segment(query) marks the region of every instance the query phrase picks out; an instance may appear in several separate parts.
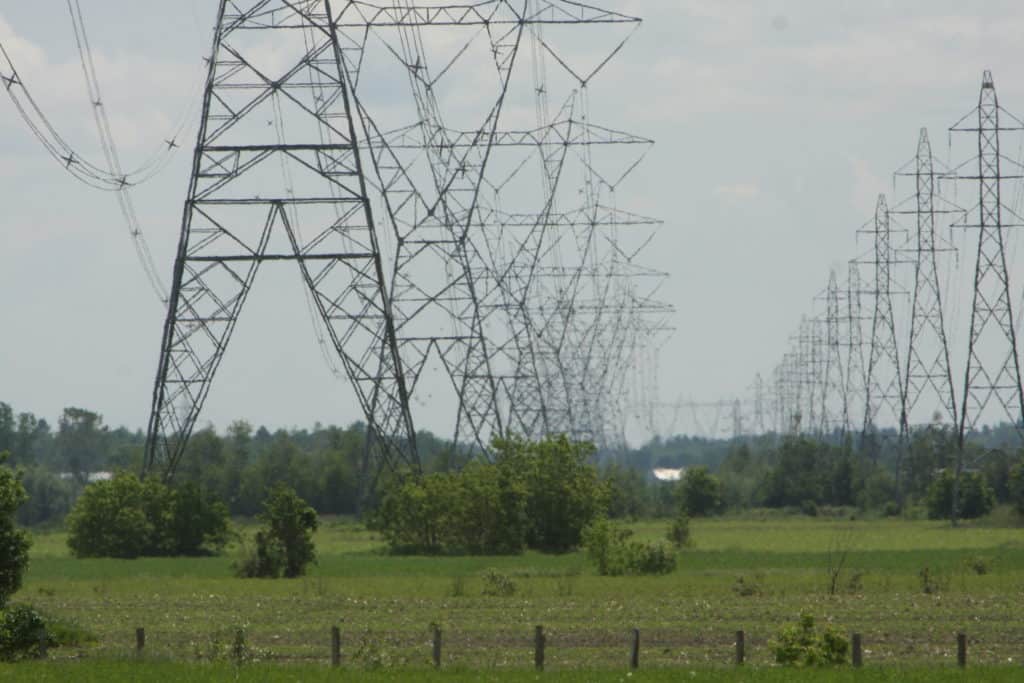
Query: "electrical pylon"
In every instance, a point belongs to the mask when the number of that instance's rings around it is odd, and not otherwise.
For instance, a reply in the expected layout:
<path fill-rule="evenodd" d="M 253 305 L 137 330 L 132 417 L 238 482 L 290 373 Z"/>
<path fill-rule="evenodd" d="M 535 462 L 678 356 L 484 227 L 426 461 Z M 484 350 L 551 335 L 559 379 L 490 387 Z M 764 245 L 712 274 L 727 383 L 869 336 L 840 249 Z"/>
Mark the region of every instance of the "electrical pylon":
<path fill-rule="evenodd" d="M 935 206 L 938 199 L 937 180 L 927 129 L 921 128 L 916 155 L 911 163 L 912 171 L 905 173 L 915 178 L 915 190 L 912 212 L 916 219 L 916 237 L 912 251 L 914 255 L 914 284 L 905 371 L 902 380 L 906 406 L 902 431 L 908 434 L 915 424 L 929 423 L 936 412 L 943 415 L 948 424 L 956 425 L 958 421 L 938 261 L 939 248 L 935 226 L 937 213 L 949 213 Z M 915 419 L 915 410 L 922 401 L 927 401 L 928 414 L 923 419 Z"/>
<path fill-rule="evenodd" d="M 354 104 L 337 25 L 326 0 L 321 14 L 302 11 L 285 0 L 220 1 L 194 157 L 156 379 L 146 448 L 145 471 L 170 476 L 181 458 L 261 263 L 283 261 L 296 264 L 366 417 L 368 429 L 384 460 L 419 468 L 415 434 L 389 293 L 357 130 L 363 128 Z M 280 66 L 273 68 L 250 40 L 255 34 L 278 39 Z M 288 188 L 280 181 L 280 164 L 292 159 L 303 174 Z M 285 118 L 296 123 L 286 144 L 268 123 Z M 289 41 L 296 28 L 311 28 L 312 42 Z"/>
<path fill-rule="evenodd" d="M 841 335 L 842 319 L 840 290 L 836 272 L 832 268 L 825 296 L 826 301 L 824 365 L 820 413 L 820 432 L 828 438 L 838 429 L 841 436 L 845 435 L 845 431 L 849 418 L 849 412 L 843 363 L 843 341 Z"/>
<path fill-rule="evenodd" d="M 1024 398 L 1006 255 L 1006 229 L 1020 224 L 1020 219 L 1002 200 L 1003 182 L 1021 175 L 1007 176 L 1003 171 L 1003 164 L 1010 163 L 1019 171 L 1020 166 L 1001 153 L 1001 132 L 1024 129 L 1024 124 L 1004 110 L 999 104 L 991 72 L 984 71 L 978 106 L 949 130 L 956 132 L 966 132 L 977 136 L 977 175 L 957 175 L 959 179 L 977 183 L 979 203 L 967 213 L 963 227 L 978 230 L 977 256 L 975 261 L 973 298 L 964 386 L 958 430 L 958 440 L 962 451 L 966 435 L 976 428 L 992 400 L 997 402 L 1003 414 L 1020 430 L 1024 428 Z M 1013 122 L 1010 126 L 1001 120 L 1001 114 Z"/>
<path fill-rule="evenodd" d="M 844 429 L 847 433 L 862 429 L 864 417 L 862 409 L 865 403 L 867 390 L 866 365 L 864 360 L 863 315 L 862 297 L 864 293 L 859 264 L 856 260 L 851 260 L 848 264 L 846 287 L 845 332 L 843 343 L 845 376 L 844 376 L 846 413 Z"/>
<path fill-rule="evenodd" d="M 891 235 L 890 219 L 885 196 L 880 194 L 876 208 L 873 229 L 865 231 L 873 236 L 873 254 L 870 261 L 874 266 L 875 275 L 872 289 L 874 304 L 866 379 L 864 424 L 862 431 L 864 442 L 877 446 L 876 439 L 879 416 L 890 417 L 895 425 L 904 425 L 903 412 L 904 403 L 901 377 L 899 346 L 894 316 L 892 267 L 894 262 Z"/>

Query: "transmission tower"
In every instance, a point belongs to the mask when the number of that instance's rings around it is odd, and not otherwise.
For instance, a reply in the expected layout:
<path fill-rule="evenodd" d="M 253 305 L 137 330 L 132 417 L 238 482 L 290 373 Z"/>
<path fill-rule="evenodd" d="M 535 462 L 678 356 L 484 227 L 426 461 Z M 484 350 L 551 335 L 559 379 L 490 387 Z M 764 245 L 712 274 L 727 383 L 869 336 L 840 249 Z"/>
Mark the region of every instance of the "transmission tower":
<path fill-rule="evenodd" d="M 878 419 L 883 413 L 897 425 L 904 425 L 904 398 L 902 389 L 899 350 L 894 311 L 892 267 L 894 263 L 889 212 L 884 195 L 880 195 L 877 203 L 873 229 L 865 231 L 872 235 L 874 244 L 873 255 L 868 262 L 874 265 L 875 275 L 872 293 L 874 305 L 866 378 L 865 411 L 862 434 L 865 443 L 870 443 L 872 449 L 876 446 Z"/>
<path fill-rule="evenodd" d="M 914 256 L 914 284 L 905 371 L 902 381 L 906 407 L 902 431 L 907 434 L 913 426 L 930 420 L 936 412 L 944 416 L 949 424 L 956 425 L 958 421 L 952 375 L 941 282 L 938 261 L 939 247 L 935 228 L 936 215 L 949 212 L 936 206 L 939 197 L 932 153 L 927 130 L 921 128 L 916 156 L 905 175 L 912 175 L 915 180 L 915 192 L 911 209 L 916 219 L 916 237 L 912 249 Z M 925 420 L 915 419 L 915 409 L 923 399 L 930 410 Z"/>
<path fill-rule="evenodd" d="M 824 320 L 825 328 L 824 368 L 822 378 L 820 417 L 820 432 L 827 438 L 837 430 L 843 435 L 849 419 L 849 412 L 843 363 L 841 328 L 844 321 L 841 312 L 841 297 L 836 273 L 834 269 L 830 273 L 829 282 L 825 293 L 826 309 Z"/>
<path fill-rule="evenodd" d="M 270 260 L 297 263 L 315 313 L 359 400 L 380 465 L 419 467 L 411 405 L 438 384 L 424 381 L 428 367 L 443 372 L 456 400 L 455 444 L 485 455 L 491 438 L 513 431 L 534 437 L 558 431 L 607 443 L 623 441 L 629 374 L 646 345 L 664 337 L 671 309 L 654 298 L 665 276 L 640 266 L 636 258 L 650 237 L 619 237 L 622 229 L 655 227 L 660 223 L 616 209 L 614 193 L 640 160 L 611 175 L 596 160 L 604 146 L 649 148 L 651 141 L 590 124 L 585 88 L 626 42 L 611 44 L 608 55 L 590 70 L 575 70 L 556 42 L 543 38 L 543 26 L 637 26 L 639 19 L 574 2 L 486 0 L 469 5 L 311 1 L 249 0 L 220 3 L 197 143 L 150 421 L 146 468 L 174 472 L 260 265 Z M 500 126 L 502 110 L 517 97 L 514 76 L 521 45 L 531 41 L 535 56 L 551 55 L 574 79 L 561 109 L 552 115 L 545 98 L 538 97 L 538 128 L 507 130 Z M 437 92 L 448 85 L 474 81 L 470 77 L 488 69 L 491 84 L 477 115 L 449 116 Z M 408 81 L 409 98 L 374 109 L 381 82 Z M 522 190 L 531 157 L 540 160 L 541 200 L 533 204 Z M 558 193 L 586 198 L 580 208 L 560 209 Z M 426 30 L 443 30 L 446 40 L 428 40 Z M 572 178 L 562 176 L 572 161 L 580 170 Z M 438 58 L 436 45 L 456 45 Z"/>
<path fill-rule="evenodd" d="M 863 426 L 864 416 L 860 408 L 865 404 L 867 393 L 866 365 L 864 359 L 863 316 L 862 297 L 864 292 L 858 261 L 852 260 L 848 264 L 845 318 L 846 323 L 843 347 L 845 355 L 845 374 L 844 381 L 846 394 L 845 401 L 847 408 L 845 431 L 850 433 Z"/>
<path fill-rule="evenodd" d="M 991 72 L 984 71 L 978 106 L 949 130 L 957 132 L 966 132 L 977 136 L 977 175 L 957 175 L 959 179 L 977 183 L 979 202 L 965 217 L 964 227 L 978 230 L 978 245 L 974 273 L 974 287 L 966 368 L 958 436 L 961 452 L 967 434 L 977 427 L 991 401 L 997 403 L 1003 413 L 1019 430 L 1024 429 L 1022 418 L 1024 401 L 1006 255 L 1006 229 L 1018 225 L 1019 218 L 1002 200 L 1003 182 L 1021 177 L 1004 175 L 1004 163 L 1019 169 L 1019 165 L 1001 152 L 1001 133 L 1024 129 L 1020 121 L 1005 111 L 999 104 Z M 1008 126 L 1002 118 L 1013 122 Z"/>
<path fill-rule="evenodd" d="M 308 12 L 282 1 L 220 2 L 207 83 L 164 331 L 146 447 L 146 472 L 160 470 L 169 477 L 181 458 L 260 265 L 273 260 L 296 264 L 367 418 L 369 428 L 385 460 L 418 468 L 415 434 L 395 324 L 357 130 L 362 128 L 353 100 L 351 83 L 342 56 L 342 42 L 328 2 Z M 259 34 L 281 48 L 283 67 L 268 74 L 251 40 Z M 289 187 L 281 186 L 279 167 L 286 159 L 296 162 L 306 176 Z M 286 118 L 299 124 L 286 144 L 268 123 Z M 297 43 L 286 38 L 297 29 L 310 29 L 313 42 Z"/>

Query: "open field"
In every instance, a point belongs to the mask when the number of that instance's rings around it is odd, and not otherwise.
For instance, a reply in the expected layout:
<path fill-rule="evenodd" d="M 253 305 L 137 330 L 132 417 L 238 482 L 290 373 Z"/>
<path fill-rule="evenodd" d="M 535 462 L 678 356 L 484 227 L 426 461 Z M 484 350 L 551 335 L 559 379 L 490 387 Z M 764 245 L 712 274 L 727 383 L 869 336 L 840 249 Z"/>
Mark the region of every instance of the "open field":
<path fill-rule="evenodd" d="M 296 679 L 297 668 L 260 668 L 250 680 L 348 680 L 316 665 L 328 659 L 329 627 L 339 624 L 347 669 L 383 668 L 379 680 L 390 680 L 387 667 L 420 670 L 429 664 L 431 623 L 444 629 L 444 666 L 471 672 L 441 676 L 437 680 L 492 680 L 496 671 L 508 670 L 512 681 L 534 676 L 521 671 L 532 664 L 532 628 L 545 625 L 548 671 L 609 670 L 608 678 L 576 672 L 563 680 L 624 680 L 631 629 L 642 630 L 641 680 L 670 680 L 651 671 L 667 667 L 692 670 L 700 680 L 720 680 L 710 669 L 731 664 L 735 630 L 747 631 L 747 661 L 755 666 L 772 662 L 769 642 L 780 626 L 804 610 L 847 631 L 862 632 L 868 665 L 950 667 L 955 660 L 955 633 L 969 633 L 971 665 L 999 665 L 982 680 L 1012 680 L 1024 659 L 1024 530 L 1009 528 L 949 528 L 942 523 L 898 520 L 844 521 L 804 518 L 748 518 L 693 521 L 694 548 L 682 553 L 679 570 L 667 577 L 597 577 L 582 554 L 485 558 L 392 557 L 382 554 L 382 545 L 356 523 L 327 521 L 316 536 L 321 559 L 311 576 L 293 581 L 239 580 L 231 577 L 231 556 L 199 559 L 76 560 L 69 557 L 61 533 L 37 535 L 27 581 L 16 599 L 74 621 L 97 636 L 97 642 L 53 651 L 55 660 L 86 656 L 98 680 L 117 680 L 124 664 L 96 662 L 130 655 L 137 626 L 147 629 L 147 657 L 159 660 L 150 680 L 215 680 L 217 668 L 181 669 L 171 662 L 223 656 L 237 628 L 244 628 L 248 645 L 261 660 L 313 666 Z M 511 597 L 485 597 L 483 573 L 490 567 L 511 577 L 518 589 Z M 850 549 L 837 596 L 827 594 L 829 547 Z M 83 664 L 35 664 L 13 670 L 34 680 L 59 680 L 63 667 Z M 666 522 L 634 524 L 638 537 L 656 538 L 665 532 Z M 857 680 L 916 680 L 906 671 L 897 679 L 888 668 Z M 743 674 L 741 680 L 794 680 L 769 671 Z M 928 567 L 932 593 L 923 592 L 920 571 Z M 936 669 L 923 668 L 920 680 L 935 680 Z M 940 680 L 963 680 L 954 670 Z M 848 680 L 843 674 L 818 680 Z"/>

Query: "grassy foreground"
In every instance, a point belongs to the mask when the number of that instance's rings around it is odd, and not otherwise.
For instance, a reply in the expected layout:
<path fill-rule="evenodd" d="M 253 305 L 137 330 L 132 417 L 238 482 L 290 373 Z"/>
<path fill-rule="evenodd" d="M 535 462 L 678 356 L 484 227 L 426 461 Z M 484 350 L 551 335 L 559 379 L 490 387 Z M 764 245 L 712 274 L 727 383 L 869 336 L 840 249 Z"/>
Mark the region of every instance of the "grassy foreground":
<path fill-rule="evenodd" d="M 583 670 L 569 672 L 537 674 L 531 671 L 474 672 L 468 671 L 435 671 L 428 669 L 373 672 L 329 669 L 324 667 L 266 666 L 240 668 L 229 665 L 124 662 L 59 663 L 36 663 L 0 668 L 0 680 L 37 681 L 41 683 L 75 681 L 82 683 L 110 683 L 142 681 L 149 683 L 175 682 L 200 683 L 227 681 L 279 683 L 326 683 L 356 681 L 363 683 L 389 683 L 397 681 L 421 681 L 425 683 L 460 683 L 557 681 L 568 683 L 666 683 L 678 681 L 773 683 L 918 683 L 975 682 L 1010 683 L 1019 681 L 1022 673 L 1019 668 L 976 668 L 966 671 L 945 668 L 913 667 L 866 668 L 861 670 L 712 669 L 617 671 Z"/>
<path fill-rule="evenodd" d="M 596 577 L 583 555 L 458 558 L 391 557 L 383 554 L 380 542 L 358 524 L 327 520 L 316 538 L 321 561 L 309 577 L 292 581 L 239 580 L 231 577 L 231 556 L 198 559 L 76 560 L 68 556 L 62 533 L 37 534 L 27 581 L 15 599 L 77 624 L 96 639 L 51 651 L 54 662 L 0 668 L 0 679 L 13 676 L 27 680 L 222 680 L 349 680 L 428 680 L 432 623 L 443 628 L 445 669 L 435 680 L 531 680 L 533 626 L 544 624 L 548 645 L 546 678 L 575 681 L 624 680 L 631 629 L 641 629 L 642 668 L 628 680 L 680 680 L 680 673 L 697 680 L 802 681 L 794 672 L 757 668 L 772 663 L 771 641 L 781 625 L 794 620 L 802 609 L 846 632 L 862 632 L 868 667 L 857 680 L 1024 680 L 1019 663 L 1024 659 L 1024 533 L 1020 529 L 976 526 L 953 529 L 938 522 L 889 520 L 857 521 L 767 516 L 694 521 L 695 547 L 680 554 L 679 570 L 665 577 Z M 238 628 L 255 658 L 275 665 L 233 667 L 209 662 L 223 658 Z M 517 589 L 505 598 L 483 595 L 488 569 L 508 575 Z M 341 626 L 345 672 L 327 670 L 331 625 Z M 969 636 L 970 679 L 955 672 L 955 634 L 963 629 Z M 746 631 L 748 671 L 730 670 L 735 631 Z M 146 663 L 117 663 L 134 649 L 136 627 L 146 628 Z M 849 551 L 834 596 L 827 589 L 830 548 L 832 560 Z M 639 538 L 661 538 L 668 523 L 647 522 L 634 525 Z M 852 672 L 827 672 L 805 680 L 852 680 Z"/>

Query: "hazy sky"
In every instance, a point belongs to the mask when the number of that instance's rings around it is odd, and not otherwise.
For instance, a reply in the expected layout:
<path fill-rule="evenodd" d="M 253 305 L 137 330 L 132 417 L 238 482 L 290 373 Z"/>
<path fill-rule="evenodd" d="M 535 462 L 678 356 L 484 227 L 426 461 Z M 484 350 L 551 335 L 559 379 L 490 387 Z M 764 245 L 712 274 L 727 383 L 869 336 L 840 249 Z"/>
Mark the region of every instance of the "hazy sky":
<path fill-rule="evenodd" d="M 919 127 L 930 127 L 937 156 L 947 158 L 947 128 L 976 104 L 982 69 L 993 70 L 1001 102 L 1008 110 L 1023 114 L 1024 6 L 1015 0 L 958 1 L 595 0 L 595 4 L 645 17 L 640 31 L 596 84 L 602 122 L 658 141 L 646 164 L 619 193 L 621 207 L 664 219 L 665 225 L 646 262 L 672 274 L 665 295 L 675 306 L 677 332 L 662 356 L 661 390 L 667 402 L 681 395 L 707 400 L 744 394 L 756 372 L 769 374 L 829 273 L 869 245 L 856 242 L 856 230 L 872 215 L 877 194 L 893 190 L 891 173 L 914 155 Z M 143 428 L 147 418 L 164 314 L 145 281 L 113 196 L 80 185 L 45 156 L 6 98 L 0 100 L 0 400 L 53 419 L 68 404 L 101 411 L 109 424 Z M 126 168 L 139 165 L 195 103 L 215 1 L 82 0 L 106 101 Z M 314 342 L 297 275 L 285 271 L 258 280 L 203 417 L 219 426 L 240 417 L 271 426 L 308 426 L 315 422 L 348 423 L 361 417 L 348 389 L 327 372 Z M 0 36 L 44 109 L 75 147 L 100 157 L 64 0 L 31 2 L 0 2 Z M 142 225 L 168 281 L 191 157 L 187 150 L 135 195 Z"/>

